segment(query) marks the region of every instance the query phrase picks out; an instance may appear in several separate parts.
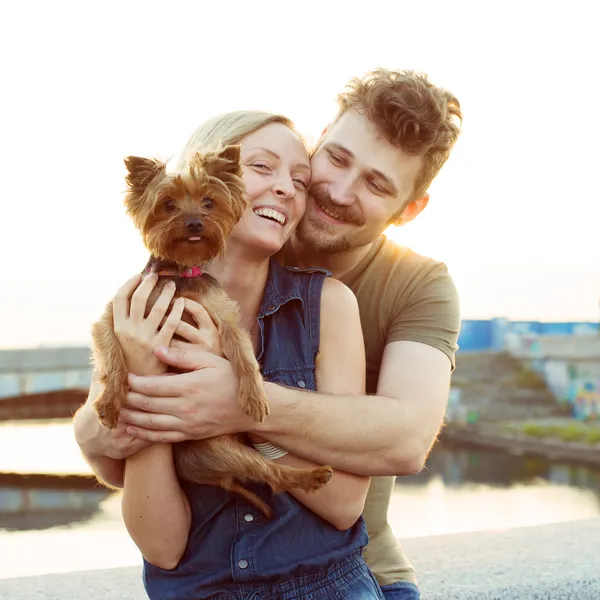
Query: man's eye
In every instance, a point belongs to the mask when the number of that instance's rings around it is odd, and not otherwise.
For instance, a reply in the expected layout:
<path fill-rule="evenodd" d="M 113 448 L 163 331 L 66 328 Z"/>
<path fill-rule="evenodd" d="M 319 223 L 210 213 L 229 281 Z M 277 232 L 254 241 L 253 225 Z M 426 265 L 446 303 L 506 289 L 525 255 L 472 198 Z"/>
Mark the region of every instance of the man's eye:
<path fill-rule="evenodd" d="M 367 180 L 367 182 L 368 186 L 372 188 L 372 190 L 379 194 L 386 194 L 387 190 L 373 180 Z"/>
<path fill-rule="evenodd" d="M 383 188 L 376 183 L 376 182 L 372 180 L 368 180 L 367 182 L 369 186 L 373 189 L 378 192 L 383 192 Z"/>
<path fill-rule="evenodd" d="M 341 157 L 334 153 L 330 151 L 329 152 L 329 156 L 332 163 L 339 166 L 342 166 L 345 162 Z"/>
<path fill-rule="evenodd" d="M 165 201 L 164 208 L 166 212 L 172 212 L 176 209 L 176 203 L 173 199 L 169 199 Z"/>

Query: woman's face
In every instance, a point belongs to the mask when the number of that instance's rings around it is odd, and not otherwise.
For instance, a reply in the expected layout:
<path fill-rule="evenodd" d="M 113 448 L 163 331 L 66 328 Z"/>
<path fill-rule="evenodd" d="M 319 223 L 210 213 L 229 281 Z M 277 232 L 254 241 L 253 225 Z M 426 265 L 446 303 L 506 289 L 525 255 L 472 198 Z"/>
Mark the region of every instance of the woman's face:
<path fill-rule="evenodd" d="M 304 145 L 295 133 L 285 125 L 280 123 L 271 123 L 244 138 L 241 143 L 241 160 L 243 164 L 243 175 L 248 206 L 239 222 L 232 231 L 230 239 L 243 243 L 253 250 L 269 256 L 279 251 L 294 231 L 305 210 L 307 188 L 310 181 L 310 161 Z"/>

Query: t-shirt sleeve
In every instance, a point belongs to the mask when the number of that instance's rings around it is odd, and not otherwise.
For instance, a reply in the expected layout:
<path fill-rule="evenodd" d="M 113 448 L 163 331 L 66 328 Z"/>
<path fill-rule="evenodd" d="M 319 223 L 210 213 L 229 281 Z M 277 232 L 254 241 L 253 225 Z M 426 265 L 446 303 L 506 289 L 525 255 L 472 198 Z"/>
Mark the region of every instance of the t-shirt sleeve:
<path fill-rule="evenodd" d="M 396 302 L 396 306 L 392 308 L 390 325 L 388 328 L 387 343 L 395 341 L 413 341 L 423 343 L 438 349 L 448 356 L 454 370 L 455 364 L 455 353 L 458 348 L 457 342 L 460 329 L 460 308 L 458 294 L 455 285 L 444 264 L 437 264 L 416 286 L 405 302 Z"/>

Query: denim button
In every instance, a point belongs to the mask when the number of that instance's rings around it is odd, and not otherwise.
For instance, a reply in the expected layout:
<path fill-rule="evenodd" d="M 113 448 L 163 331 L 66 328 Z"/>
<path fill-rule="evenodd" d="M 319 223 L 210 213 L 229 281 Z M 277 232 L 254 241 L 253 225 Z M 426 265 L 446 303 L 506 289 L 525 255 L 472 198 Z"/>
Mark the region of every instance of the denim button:
<path fill-rule="evenodd" d="M 248 513 L 244 515 L 244 520 L 247 522 L 252 522 L 254 519 L 253 515 L 249 513 Z"/>
<path fill-rule="evenodd" d="M 274 310 L 276 308 L 275 305 L 270 305 L 267 310 L 270 311 Z"/>
<path fill-rule="evenodd" d="M 297 386 L 301 388 L 305 388 L 306 386 L 305 382 L 303 380 L 299 380 L 298 382 L 297 380 Z"/>
<path fill-rule="evenodd" d="M 245 569 L 249 566 L 249 562 L 245 559 L 240 559 L 237 564 L 239 568 L 244 569 Z"/>

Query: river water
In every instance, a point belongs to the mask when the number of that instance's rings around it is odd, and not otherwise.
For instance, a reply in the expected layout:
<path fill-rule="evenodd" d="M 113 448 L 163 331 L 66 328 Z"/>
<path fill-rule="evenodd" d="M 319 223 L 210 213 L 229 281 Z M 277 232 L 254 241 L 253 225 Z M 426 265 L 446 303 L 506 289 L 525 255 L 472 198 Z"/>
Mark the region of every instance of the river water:
<path fill-rule="evenodd" d="M 65 421 L 0 423 L 0 578 L 58 572 L 140 565 L 139 553 L 121 523 L 119 493 L 110 493 L 79 478 L 59 478 L 65 475 L 85 475 L 90 473 L 74 441 L 70 422 Z M 502 530 L 508 528 L 583 519 L 600 515 L 600 472 L 584 468 L 515 456 L 505 453 L 476 451 L 439 445 L 431 455 L 426 470 L 415 476 L 399 478 L 390 508 L 389 519 L 395 534 L 400 538 L 483 530 Z M 48 477 L 27 478 L 26 474 L 47 474 Z"/>

